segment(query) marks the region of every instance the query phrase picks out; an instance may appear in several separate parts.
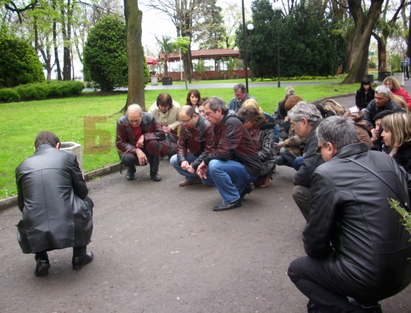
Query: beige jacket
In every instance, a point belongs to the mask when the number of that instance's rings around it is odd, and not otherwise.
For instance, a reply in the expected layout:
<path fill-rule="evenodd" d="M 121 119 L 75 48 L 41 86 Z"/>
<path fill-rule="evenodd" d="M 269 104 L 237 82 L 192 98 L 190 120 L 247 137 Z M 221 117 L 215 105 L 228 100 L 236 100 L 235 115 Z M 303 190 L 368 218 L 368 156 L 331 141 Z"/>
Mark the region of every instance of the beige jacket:
<path fill-rule="evenodd" d="M 153 103 L 148 112 L 149 113 L 153 115 L 158 123 L 169 126 L 172 130 L 176 129 L 181 123 L 179 119 L 179 113 L 181 108 L 178 102 L 177 102 L 173 100 L 173 104 L 172 108 L 167 111 L 166 113 L 162 113 L 159 109 L 156 102 Z"/>

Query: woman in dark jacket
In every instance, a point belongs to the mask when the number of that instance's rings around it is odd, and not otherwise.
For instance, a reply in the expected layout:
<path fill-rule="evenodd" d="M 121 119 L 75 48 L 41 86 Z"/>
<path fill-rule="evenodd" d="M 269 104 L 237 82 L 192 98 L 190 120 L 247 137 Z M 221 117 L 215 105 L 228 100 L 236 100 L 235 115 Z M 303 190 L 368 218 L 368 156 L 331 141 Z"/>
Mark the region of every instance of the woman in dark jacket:
<path fill-rule="evenodd" d="M 398 113 L 394 113 L 387 116 L 382 119 L 381 126 L 383 129 L 382 135 L 385 145 L 391 147 L 392 149 L 390 154 L 398 164 L 404 168 L 408 173 L 411 173 L 411 116 L 405 113 L 399 112 Z"/>
<path fill-rule="evenodd" d="M 245 121 L 244 125 L 254 140 L 259 141 L 260 148 L 258 152 L 258 155 L 262 162 L 262 165 L 259 177 L 254 183 L 255 187 L 263 188 L 268 186 L 271 178 L 271 175 L 275 166 L 276 155 L 275 150 L 275 143 L 273 129 L 274 124 L 266 121 L 267 119 L 264 114 L 260 112 L 253 106 L 246 106 L 239 110 L 237 114 L 243 117 Z"/>
<path fill-rule="evenodd" d="M 370 101 L 374 99 L 375 92 L 374 89 L 372 89 L 370 81 L 366 78 L 364 78 L 361 83 L 361 87 L 360 88 L 356 93 L 356 106 L 361 110 L 367 107 Z"/>

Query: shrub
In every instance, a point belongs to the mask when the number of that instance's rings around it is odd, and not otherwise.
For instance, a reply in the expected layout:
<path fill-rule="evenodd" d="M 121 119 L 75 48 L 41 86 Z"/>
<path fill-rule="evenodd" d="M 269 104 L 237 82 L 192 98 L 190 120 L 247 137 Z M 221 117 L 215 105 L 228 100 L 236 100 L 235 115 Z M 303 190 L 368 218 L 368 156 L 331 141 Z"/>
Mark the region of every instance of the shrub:
<path fill-rule="evenodd" d="M 32 46 L 24 41 L 19 39 L 0 38 L 0 87 L 14 87 L 23 84 L 38 82 L 44 82 L 45 78 L 43 72 L 43 67 L 36 52 Z"/>
<path fill-rule="evenodd" d="M 0 89 L 0 102 L 6 103 L 9 102 L 15 102 L 19 101 L 20 97 L 20 95 L 15 90 L 8 88 L 4 88 L 6 89 Z"/>
<path fill-rule="evenodd" d="M 81 93 L 84 87 L 83 83 L 79 82 L 71 81 L 48 81 L 48 95 L 49 97 L 58 96 L 68 96 Z"/>
<path fill-rule="evenodd" d="M 120 86 L 126 86 L 128 83 L 128 68 L 126 48 L 126 25 L 119 17 L 113 16 L 105 16 L 90 30 L 84 50 L 84 69 L 85 79 L 97 82 L 103 91 L 109 91 Z"/>
<path fill-rule="evenodd" d="M 67 81 L 49 81 L 46 83 L 42 83 L 21 85 L 13 89 L 19 94 L 21 99 L 28 100 L 42 100 L 51 97 L 68 96 L 81 93 L 84 87 L 83 82 Z"/>
<path fill-rule="evenodd" d="M 48 88 L 47 84 L 43 84 L 37 83 L 39 84 L 32 84 L 22 85 L 15 88 L 15 89 L 19 94 L 20 95 L 21 99 L 28 100 L 43 100 L 47 98 L 48 94 Z"/>

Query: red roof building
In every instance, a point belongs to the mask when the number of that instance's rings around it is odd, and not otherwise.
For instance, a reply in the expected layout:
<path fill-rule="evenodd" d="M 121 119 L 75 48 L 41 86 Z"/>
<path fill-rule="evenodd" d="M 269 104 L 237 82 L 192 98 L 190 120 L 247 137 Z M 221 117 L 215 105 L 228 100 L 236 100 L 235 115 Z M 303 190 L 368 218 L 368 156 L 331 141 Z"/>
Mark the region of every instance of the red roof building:
<path fill-rule="evenodd" d="M 241 53 L 237 50 L 225 49 L 210 49 L 206 50 L 191 50 L 191 53 L 192 59 L 210 59 L 219 60 L 224 57 L 233 57 L 238 58 L 240 54 Z M 180 59 L 181 53 L 171 53 L 168 57 L 168 61 L 171 62 L 179 61 Z M 164 53 L 160 52 L 159 57 L 160 59 L 164 59 Z"/>

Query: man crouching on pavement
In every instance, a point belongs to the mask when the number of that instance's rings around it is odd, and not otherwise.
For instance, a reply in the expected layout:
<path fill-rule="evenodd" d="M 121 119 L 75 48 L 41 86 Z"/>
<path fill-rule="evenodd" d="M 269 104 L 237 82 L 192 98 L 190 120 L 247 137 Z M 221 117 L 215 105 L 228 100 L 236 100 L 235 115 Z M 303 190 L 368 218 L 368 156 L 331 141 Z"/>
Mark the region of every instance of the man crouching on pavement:
<path fill-rule="evenodd" d="M 400 221 L 400 215 L 389 204 L 388 199 L 394 199 L 400 202 L 401 206 L 408 209 L 409 203 L 409 177 L 388 154 L 372 151 L 359 139 L 351 119 L 338 116 L 331 116 L 322 121 L 317 128 L 318 150 L 325 162 L 317 167 L 311 178 L 311 198 L 307 223 L 303 232 L 304 249 L 308 256 L 298 258 L 291 263 L 288 272 L 289 277 L 299 290 L 309 298 L 308 312 L 330 313 L 335 312 L 382 312 L 378 301 L 393 296 L 405 288 L 411 282 L 411 250 L 410 235 Z"/>
<path fill-rule="evenodd" d="M 93 261 L 93 254 L 86 251 L 86 247 L 90 242 L 93 228 L 92 215 L 93 201 L 87 196 L 88 190 L 74 154 L 60 150 L 60 139 L 53 133 L 44 131 L 38 134 L 35 140 L 35 153 L 23 161 L 16 169 L 16 179 L 18 191 L 18 206 L 22 214 L 22 218 L 18 225 L 18 237 L 23 253 L 35 253 L 36 266 L 35 275 L 40 276 L 47 275 L 50 265 L 47 251 L 69 247 L 73 247 L 72 264 L 74 271 Z"/>
<path fill-rule="evenodd" d="M 116 134 L 116 145 L 123 164 L 129 168 L 126 175 L 127 180 L 135 180 L 136 165 L 145 166 L 148 162 L 150 166 L 150 176 L 153 181 L 157 182 L 161 181 L 161 177 L 158 173 L 159 167 L 159 157 L 161 149 L 160 140 L 165 138 L 161 133 L 159 125 L 152 114 L 144 112 L 139 104 L 129 104 L 126 114 L 122 115 L 117 121 Z"/>
<path fill-rule="evenodd" d="M 197 114 L 192 106 L 187 105 L 182 107 L 179 113 L 180 120 L 182 124 L 180 135 L 177 144 L 177 154 L 173 155 L 170 160 L 170 164 L 176 169 L 179 174 L 185 176 L 185 181 L 179 183 L 179 187 L 183 187 L 195 184 L 201 184 L 202 182 L 196 173 L 196 169 L 201 162 L 201 158 L 206 146 L 210 147 L 214 144 L 213 135 L 213 128 L 209 121 L 199 114 Z"/>
<path fill-rule="evenodd" d="M 241 207 L 241 201 L 247 193 L 249 193 L 254 189 L 253 182 L 258 178 L 262 165 L 257 153 L 259 149 L 259 142 L 253 140 L 240 119 L 237 115 L 230 113 L 223 99 L 216 97 L 210 97 L 204 104 L 204 108 L 206 117 L 214 127 L 214 139 L 215 143 L 212 148 L 205 151 L 201 164 L 197 167 L 197 175 L 206 182 L 216 187 L 222 197 L 222 204 L 213 208 L 214 211 L 223 211 Z"/>

